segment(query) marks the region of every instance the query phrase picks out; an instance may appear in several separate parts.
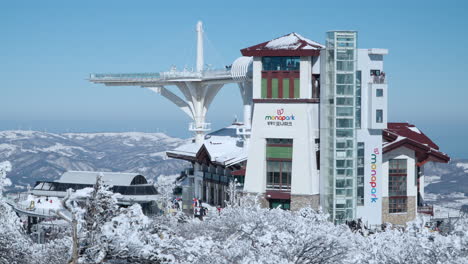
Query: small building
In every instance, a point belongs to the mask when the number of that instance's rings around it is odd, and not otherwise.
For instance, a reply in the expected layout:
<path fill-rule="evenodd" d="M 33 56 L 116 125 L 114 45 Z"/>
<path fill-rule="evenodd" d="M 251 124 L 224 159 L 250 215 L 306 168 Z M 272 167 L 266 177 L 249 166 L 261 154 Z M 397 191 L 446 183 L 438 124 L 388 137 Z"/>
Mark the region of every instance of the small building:
<path fill-rule="evenodd" d="M 126 206 L 136 203 L 141 204 L 144 214 L 153 214 L 157 212 L 156 200 L 157 198 L 157 191 L 153 184 L 148 183 L 147 179 L 142 175 L 134 173 L 101 172 L 85 171 L 66 171 L 57 181 L 38 181 L 32 189 L 31 194 L 38 196 L 55 197 L 62 198 L 66 196 L 66 191 L 69 189 L 77 190 L 89 187 L 93 187 L 96 182 L 96 177 L 101 174 L 104 185 L 110 186 L 110 190 L 114 192 L 122 195 L 118 200 L 119 205 Z"/>
<path fill-rule="evenodd" d="M 191 162 L 192 168 L 184 171 L 179 181 L 183 182 L 182 186 L 184 187 L 183 194 L 184 208 L 189 208 L 193 198 L 200 199 L 212 205 L 216 205 L 224 206 L 227 198 L 226 190 L 230 181 L 236 180 L 242 189 L 244 181 L 243 174 L 239 175 L 237 172 L 241 170 L 247 158 L 247 154 L 244 140 L 237 134 L 239 129 L 243 128 L 243 124 L 235 123 L 229 126 L 213 132 L 205 136 L 202 143 L 192 142 L 175 149 L 166 152 L 168 157 L 180 159 Z"/>

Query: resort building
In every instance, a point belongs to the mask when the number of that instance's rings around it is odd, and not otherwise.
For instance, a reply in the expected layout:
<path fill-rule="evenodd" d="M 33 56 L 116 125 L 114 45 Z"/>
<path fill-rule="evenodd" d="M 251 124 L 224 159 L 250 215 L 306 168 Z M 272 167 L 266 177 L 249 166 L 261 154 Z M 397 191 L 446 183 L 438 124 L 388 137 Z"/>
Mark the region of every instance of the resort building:
<path fill-rule="evenodd" d="M 213 205 L 224 205 L 228 183 L 236 178 L 242 193 L 260 195 L 262 206 L 295 210 L 308 206 L 328 212 L 332 221 L 337 223 L 360 218 L 367 226 L 376 226 L 387 222 L 401 224 L 414 219 L 418 213 L 432 214 L 432 209 L 424 204 L 424 183 L 423 166 L 427 161 L 448 162 L 450 158 L 439 150 L 438 146 L 413 125 L 406 123 L 391 123 L 387 122 L 388 106 L 388 84 L 384 69 L 384 58 L 389 52 L 384 48 L 358 48 L 358 35 L 356 31 L 327 31 L 324 45 L 294 33 L 242 49 L 242 56 L 223 70 L 210 70 L 203 67 L 202 27 L 200 22 L 197 26 L 198 42 L 196 72 L 176 71 L 147 74 L 92 74 L 90 81 L 111 86 L 142 86 L 157 92 L 174 103 L 195 121 L 189 127 L 195 134 L 195 139 L 188 144 L 166 152 L 169 157 L 190 161 L 193 166 L 183 172 L 180 178 L 183 183 L 183 195 L 187 208 L 193 198 L 201 199 Z M 210 124 L 205 121 L 206 113 L 217 92 L 227 83 L 237 83 L 240 89 L 244 113 L 243 120 L 209 134 Z M 164 87 L 169 85 L 176 86 L 183 96 L 179 97 Z"/>

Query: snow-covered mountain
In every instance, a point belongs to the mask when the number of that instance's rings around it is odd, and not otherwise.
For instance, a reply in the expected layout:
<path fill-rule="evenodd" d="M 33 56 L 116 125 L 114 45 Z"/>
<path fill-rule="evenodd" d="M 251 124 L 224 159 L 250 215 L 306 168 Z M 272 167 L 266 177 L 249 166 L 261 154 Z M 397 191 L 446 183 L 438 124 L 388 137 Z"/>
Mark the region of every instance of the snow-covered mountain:
<path fill-rule="evenodd" d="M 168 175 L 180 172 L 188 164 L 182 161 L 166 158 L 165 151 L 183 144 L 187 140 L 170 137 L 162 133 L 144 133 L 138 132 L 116 133 L 71 133 L 59 134 L 34 131 L 0 131 L 0 161 L 9 160 L 14 167 L 8 176 L 16 186 L 32 185 L 38 180 L 55 180 L 66 170 L 116 171 L 125 172 L 136 172 L 141 173 L 149 178 L 153 179 L 162 174 Z"/>
<path fill-rule="evenodd" d="M 439 163 L 427 163 L 425 166 L 426 183 L 427 185 L 425 190 L 432 193 L 439 194 L 463 193 L 468 197 L 468 159 L 454 159 L 447 164 Z"/>

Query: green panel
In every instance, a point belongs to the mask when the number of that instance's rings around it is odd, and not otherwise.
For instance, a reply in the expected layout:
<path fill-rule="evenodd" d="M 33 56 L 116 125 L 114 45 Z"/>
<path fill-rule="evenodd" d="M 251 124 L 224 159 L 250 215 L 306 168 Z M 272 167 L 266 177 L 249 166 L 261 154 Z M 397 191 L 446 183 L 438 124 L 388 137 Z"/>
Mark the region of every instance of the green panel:
<path fill-rule="evenodd" d="M 283 98 L 289 98 L 289 79 L 283 79 Z"/>
<path fill-rule="evenodd" d="M 278 98 L 279 90 L 278 79 L 276 78 L 272 78 L 272 98 Z"/>
<path fill-rule="evenodd" d="M 266 151 L 266 157 L 269 158 L 283 158 L 292 159 L 292 147 L 277 147 L 267 146 Z"/>
<path fill-rule="evenodd" d="M 299 78 L 295 78 L 294 81 L 294 98 L 299 98 L 300 96 L 300 81 L 299 81 L 300 79 Z"/>
<path fill-rule="evenodd" d="M 261 97 L 263 98 L 267 98 L 267 82 L 268 82 L 266 78 L 262 78 L 261 85 Z"/>

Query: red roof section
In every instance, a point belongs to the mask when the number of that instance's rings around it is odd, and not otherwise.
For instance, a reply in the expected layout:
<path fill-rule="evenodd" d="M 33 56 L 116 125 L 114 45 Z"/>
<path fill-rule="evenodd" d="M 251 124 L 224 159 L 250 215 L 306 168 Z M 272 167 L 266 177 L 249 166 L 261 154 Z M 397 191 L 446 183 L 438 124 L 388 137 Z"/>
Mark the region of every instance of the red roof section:
<path fill-rule="evenodd" d="M 413 140 L 418 142 L 422 144 L 426 144 L 430 147 L 435 149 L 438 150 L 439 148 L 436 144 L 415 126 L 411 124 L 407 123 L 388 123 L 387 125 L 387 129 L 385 130 L 395 133 L 399 135 Z"/>
<path fill-rule="evenodd" d="M 316 42 L 309 39 L 303 37 L 294 32 L 278 38 L 255 45 L 241 50 L 242 56 L 255 56 L 259 57 L 268 56 L 318 56 L 320 53 L 320 49 L 324 48 L 324 46 Z"/>
<path fill-rule="evenodd" d="M 413 125 L 408 123 L 387 123 L 388 128 L 383 130 L 383 138 L 388 142 L 384 143 L 383 150 L 384 153 L 391 151 L 400 147 L 406 147 L 415 151 L 419 164 L 421 165 L 428 161 L 441 162 L 446 163 L 451 160 L 448 155 L 440 151 L 438 146 L 429 138 L 426 135 Z"/>

